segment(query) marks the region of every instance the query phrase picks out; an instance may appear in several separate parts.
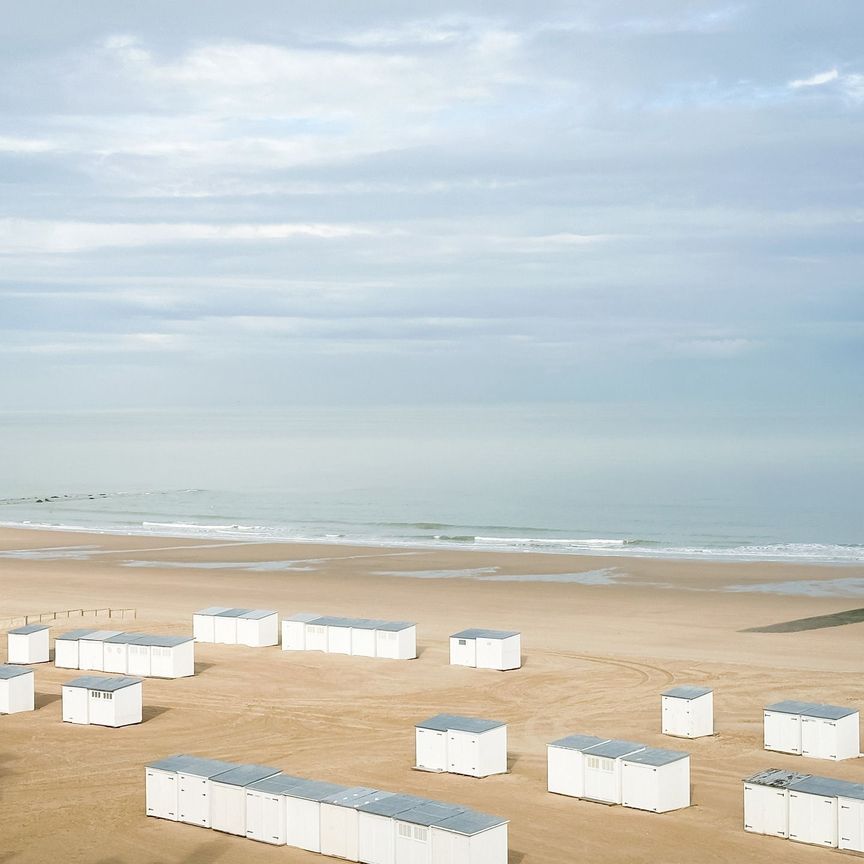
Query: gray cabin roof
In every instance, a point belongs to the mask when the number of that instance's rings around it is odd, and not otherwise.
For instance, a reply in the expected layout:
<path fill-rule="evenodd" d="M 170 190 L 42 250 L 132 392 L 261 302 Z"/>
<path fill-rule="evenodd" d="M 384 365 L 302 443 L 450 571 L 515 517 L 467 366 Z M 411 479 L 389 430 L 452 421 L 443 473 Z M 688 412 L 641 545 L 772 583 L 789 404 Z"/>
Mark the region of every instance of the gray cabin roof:
<path fill-rule="evenodd" d="M 763 710 L 791 714 L 797 714 L 825 719 L 839 719 L 859 712 L 853 708 L 806 702 L 794 700 L 785 700 L 768 706 Z"/>
<path fill-rule="evenodd" d="M 6 680 L 18 677 L 27 674 L 33 674 L 33 670 L 21 666 L 4 664 L 0 666 L 0 680 Z"/>
<path fill-rule="evenodd" d="M 574 750 L 582 751 L 610 740 L 591 735 L 573 734 L 552 742 L 548 746 Z"/>
<path fill-rule="evenodd" d="M 313 624 L 317 626 L 328 626 L 350 628 L 352 619 L 338 616 L 321 616 L 321 617 L 307 623 Z"/>
<path fill-rule="evenodd" d="M 240 617 L 246 619 L 259 620 L 279 614 L 274 610 L 255 609 L 244 612 Z"/>
<path fill-rule="evenodd" d="M 775 788 L 786 788 L 792 784 L 810 777 L 811 775 L 783 769 L 770 768 L 757 773 L 747 778 L 742 782 L 763 786 Z"/>
<path fill-rule="evenodd" d="M 662 696 L 678 698 L 689 700 L 695 699 L 713 692 L 711 688 L 693 685 L 680 685 L 663 692 Z"/>
<path fill-rule="evenodd" d="M 12 629 L 7 632 L 11 635 L 28 635 L 50 629 L 49 626 L 41 624 L 31 624 Z"/>
<path fill-rule="evenodd" d="M 114 692 L 136 684 L 141 684 L 143 679 L 127 676 L 120 676 L 107 678 L 98 676 L 82 676 L 63 683 L 62 687 L 73 687 L 106 692 Z"/>
<path fill-rule="evenodd" d="M 657 767 L 673 763 L 689 757 L 689 753 L 682 751 L 676 751 L 659 748 L 649 747 L 631 755 L 624 757 L 623 761 Z"/>
<path fill-rule="evenodd" d="M 640 743 L 618 739 L 613 739 L 608 741 L 587 749 L 584 751 L 586 755 L 597 756 L 614 759 L 642 750 L 646 749 L 646 745 Z"/>
<path fill-rule="evenodd" d="M 216 606 L 213 606 L 198 610 L 192 614 L 199 615 L 208 615 L 212 616 L 220 614 L 229 611 L 229 607 Z"/>
<path fill-rule="evenodd" d="M 835 779 L 816 776 L 810 776 L 790 785 L 789 791 L 832 797 L 840 796 L 864 799 L 864 785 Z"/>
<path fill-rule="evenodd" d="M 479 734 L 507 725 L 499 721 L 445 714 L 440 714 L 414 725 L 418 728 L 445 731 L 453 730 Z"/>
<path fill-rule="evenodd" d="M 103 640 L 105 643 L 118 644 L 130 644 L 139 641 L 144 634 L 132 632 L 124 632 Z"/>
<path fill-rule="evenodd" d="M 253 611 L 245 608 L 229 608 L 231 609 L 226 609 L 218 613 L 215 613 L 215 617 L 237 618 L 242 617 L 247 613 Z"/>
<path fill-rule="evenodd" d="M 283 618 L 283 621 L 293 621 L 307 623 L 316 621 L 321 617 L 319 613 L 308 613 L 302 612 Z"/>
<path fill-rule="evenodd" d="M 247 791 L 255 791 L 278 795 L 306 781 L 302 778 L 282 773 L 277 774 L 249 784 L 246 787 Z"/>
<path fill-rule="evenodd" d="M 507 824 L 509 820 L 500 817 L 494 816 L 471 810 L 466 810 L 461 813 L 434 825 L 435 828 L 469 836 L 475 835 L 499 826 Z"/>
<path fill-rule="evenodd" d="M 213 778 L 239 767 L 237 763 L 230 762 L 208 758 L 190 756 L 182 757 L 187 761 L 178 769 L 179 773 L 186 774 L 197 777 L 208 778 Z"/>
<path fill-rule="evenodd" d="M 400 812 L 396 818 L 400 821 L 409 822 L 427 827 L 444 821 L 463 812 L 468 808 L 457 805 L 452 805 L 434 801 L 430 801 L 409 810 Z"/>
<path fill-rule="evenodd" d="M 380 623 L 376 629 L 383 631 L 395 632 L 399 632 L 410 628 L 416 626 L 415 622 L 401 621 L 385 621 Z"/>
<path fill-rule="evenodd" d="M 172 647 L 194 641 L 194 636 L 171 636 L 163 635 L 141 634 L 138 639 L 134 640 L 135 644 L 160 647 Z"/>
<path fill-rule="evenodd" d="M 507 631 L 478 628 L 471 628 L 452 634 L 450 638 L 454 638 L 475 639 L 479 638 L 496 639 L 504 639 L 520 635 L 518 631 Z"/>
<path fill-rule="evenodd" d="M 248 786 L 249 784 L 271 776 L 280 773 L 278 769 L 260 765 L 248 764 L 244 764 L 233 768 L 215 778 L 220 783 L 242 787 Z"/>
<path fill-rule="evenodd" d="M 95 630 L 79 638 L 83 641 L 106 641 L 110 638 L 122 635 L 123 631 L 103 630 Z"/>
<path fill-rule="evenodd" d="M 145 767 L 159 770 L 179 772 L 189 761 L 196 757 L 191 757 L 185 754 L 176 754 L 165 758 L 146 763 Z"/>
<path fill-rule="evenodd" d="M 91 628 L 86 628 L 82 629 L 76 629 L 62 633 L 55 637 L 55 641 L 76 641 L 89 634 L 97 632 L 97 631 Z"/>
<path fill-rule="evenodd" d="M 348 788 L 340 785 L 323 781 L 311 780 L 307 780 L 286 791 L 286 794 L 291 797 L 320 802 L 324 799 Z"/>
<path fill-rule="evenodd" d="M 363 805 L 392 796 L 393 793 L 388 792 L 365 787 L 352 787 L 327 797 L 321 801 L 323 803 L 355 809 L 359 809 Z"/>
<path fill-rule="evenodd" d="M 413 809 L 420 805 L 431 803 L 429 799 L 425 799 L 414 795 L 397 793 L 359 805 L 357 809 L 366 813 L 387 817 L 394 817 L 398 814 L 407 810 Z"/>
<path fill-rule="evenodd" d="M 351 623 L 352 629 L 368 630 L 375 631 L 373 630 L 383 629 L 388 622 L 382 619 L 352 619 Z"/>

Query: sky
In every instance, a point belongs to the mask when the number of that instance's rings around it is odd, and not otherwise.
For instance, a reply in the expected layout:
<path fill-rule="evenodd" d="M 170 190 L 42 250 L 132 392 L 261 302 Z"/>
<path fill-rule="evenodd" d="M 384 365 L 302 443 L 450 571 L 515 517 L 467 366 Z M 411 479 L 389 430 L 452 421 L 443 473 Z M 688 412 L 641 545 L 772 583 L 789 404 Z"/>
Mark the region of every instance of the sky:
<path fill-rule="evenodd" d="M 734 2 L 620 0 L 507 2 L 149 0 L 145 3 L 37 1 L 5 5 L 0 33 L 0 403 L 6 410 L 510 402 L 644 403 L 696 412 L 766 410 L 862 415 L 864 204 L 864 5 L 859 0 Z"/>

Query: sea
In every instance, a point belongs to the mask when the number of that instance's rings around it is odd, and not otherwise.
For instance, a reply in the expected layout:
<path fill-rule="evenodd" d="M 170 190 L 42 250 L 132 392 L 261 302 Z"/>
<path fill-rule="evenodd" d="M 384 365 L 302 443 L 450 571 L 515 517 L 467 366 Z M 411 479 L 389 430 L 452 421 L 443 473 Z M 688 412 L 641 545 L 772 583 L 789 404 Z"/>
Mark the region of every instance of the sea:
<path fill-rule="evenodd" d="M 715 408 L 697 411 L 653 404 L 482 404 L 470 405 L 376 406 L 44 412 L 0 412 L 0 525 L 54 527 L 133 534 L 351 544 L 679 558 L 861 564 L 864 557 L 864 449 L 856 417 Z"/>

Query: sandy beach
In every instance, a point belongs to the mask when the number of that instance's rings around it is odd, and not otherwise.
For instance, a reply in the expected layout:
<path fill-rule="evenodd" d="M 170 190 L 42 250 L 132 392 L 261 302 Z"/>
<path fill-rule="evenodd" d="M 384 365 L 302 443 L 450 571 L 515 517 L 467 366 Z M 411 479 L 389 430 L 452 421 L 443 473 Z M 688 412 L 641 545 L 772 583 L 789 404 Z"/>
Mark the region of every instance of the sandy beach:
<path fill-rule="evenodd" d="M 767 753 L 761 747 L 761 707 L 786 697 L 860 707 L 864 701 L 862 623 L 839 624 L 839 614 L 860 607 L 862 601 L 833 588 L 837 580 L 864 579 L 864 567 L 743 563 L 236 542 L 4 529 L 0 533 L 0 619 L 75 608 L 111 607 L 136 609 L 135 619 L 74 618 L 53 623 L 54 632 L 89 625 L 164 633 L 189 633 L 194 609 L 217 604 L 417 621 L 419 658 L 409 662 L 203 644 L 196 646 L 197 675 L 183 680 L 145 680 L 143 724 L 116 730 L 61 723 L 60 685 L 77 673 L 45 664 L 36 667 L 37 711 L 0 718 L 0 861 L 106 864 L 323 861 L 327 858 L 144 817 L 143 765 L 177 751 L 269 765 L 297 775 L 420 794 L 510 818 L 510 864 L 652 862 L 827 861 L 839 853 L 744 833 L 741 826 L 741 778 L 765 767 L 783 767 L 861 782 L 864 768 L 857 759 L 838 764 Z M 545 743 L 579 731 L 692 752 L 692 808 L 660 816 L 549 795 L 545 785 Z M 508 722 L 511 773 L 481 780 L 413 771 L 413 722 L 444 710 Z M 447 635 L 468 626 L 520 629 L 525 666 L 509 674 L 448 666 Z M 659 693 L 676 682 L 714 686 L 716 736 L 692 742 L 664 737 L 659 732 Z M 781 594 L 764 585 L 799 583 Z"/>

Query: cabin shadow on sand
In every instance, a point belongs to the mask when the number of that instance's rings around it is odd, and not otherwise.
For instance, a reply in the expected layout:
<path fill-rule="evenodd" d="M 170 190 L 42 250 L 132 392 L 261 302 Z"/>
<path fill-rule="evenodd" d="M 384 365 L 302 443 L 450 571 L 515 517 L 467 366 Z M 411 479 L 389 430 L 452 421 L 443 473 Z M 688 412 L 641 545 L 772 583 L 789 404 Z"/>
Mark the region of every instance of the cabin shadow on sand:
<path fill-rule="evenodd" d="M 170 707 L 157 705 L 145 705 L 142 709 L 142 722 L 146 722 L 164 714 L 171 710 Z"/>
<path fill-rule="evenodd" d="M 757 627 L 747 628 L 739 632 L 764 633 L 790 633 L 848 625 L 864 622 L 864 607 L 830 614 L 799 619 Z"/>

